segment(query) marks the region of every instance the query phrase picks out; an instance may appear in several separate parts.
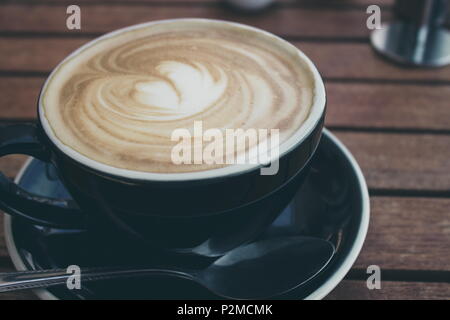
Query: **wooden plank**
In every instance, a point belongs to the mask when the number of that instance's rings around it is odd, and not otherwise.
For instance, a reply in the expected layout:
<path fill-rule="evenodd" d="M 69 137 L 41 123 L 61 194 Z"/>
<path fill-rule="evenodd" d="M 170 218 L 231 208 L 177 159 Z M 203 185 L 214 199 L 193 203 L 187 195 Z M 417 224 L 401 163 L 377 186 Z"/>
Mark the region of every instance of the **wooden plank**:
<path fill-rule="evenodd" d="M 423 190 L 435 192 L 448 192 L 450 188 L 450 135 L 412 134 L 396 134 L 353 132 L 337 132 L 337 136 L 341 139 L 354 154 L 363 170 L 370 188 L 386 190 L 406 190 L 419 191 Z M 14 176 L 20 167 L 24 157 L 9 156 L 0 160 L 0 168 L 9 176 Z"/>
<path fill-rule="evenodd" d="M 376 79 L 401 81 L 419 81 L 423 82 L 430 81 L 450 81 L 450 68 L 431 69 L 407 68 L 399 66 L 378 56 L 374 51 L 369 44 L 361 43 L 324 42 L 320 43 L 294 42 L 294 44 L 307 54 L 316 65 L 323 77 L 333 79 L 373 80 Z"/>
<path fill-rule="evenodd" d="M 12 77 L 8 78 L 4 78 L 0 80 L 0 96 L 3 98 L 0 106 L 0 118 L 6 119 L 35 118 L 37 113 L 37 102 L 40 90 L 45 79 L 43 78 L 31 78 Z"/>
<path fill-rule="evenodd" d="M 354 83 L 348 84 L 329 82 L 326 86 L 328 100 L 327 109 L 327 125 L 335 127 L 358 128 L 383 128 L 406 129 L 439 130 L 450 130 L 450 108 L 448 108 L 448 97 L 450 97 L 450 86 L 408 85 L 374 84 Z"/>
<path fill-rule="evenodd" d="M 398 190 L 423 190 L 439 192 L 447 192 L 450 188 L 450 136 L 446 135 L 414 134 L 407 134 L 361 133 L 338 132 L 337 135 L 355 155 L 363 170 L 370 188 L 375 189 Z M 19 158 L 16 162 L 15 155 L 0 160 L 0 168 L 9 176 L 13 176 L 20 166 L 20 162 L 25 158 Z"/>
<path fill-rule="evenodd" d="M 450 68 L 429 69 L 403 68 L 386 61 L 375 54 L 369 45 L 364 43 L 304 42 L 293 41 L 293 43 L 306 53 L 316 64 L 323 77 L 327 79 L 373 80 L 418 81 L 450 81 Z M 44 38 L 40 39 L 34 38 L 18 38 L 0 37 L 0 71 L 43 72 L 49 72 L 68 54 L 93 38 Z M 385 87 L 385 91 L 390 89 Z"/>
<path fill-rule="evenodd" d="M 384 128 L 426 130 L 450 130 L 450 109 L 446 100 L 450 95 L 450 86 L 402 85 L 370 84 L 357 83 L 347 84 L 328 82 L 326 85 L 328 97 L 327 125 L 333 127 L 358 128 Z M 36 103 L 40 90 L 45 78 L 4 77 L 0 81 L 0 95 L 3 99 L 0 111 L 0 119 L 25 119 L 36 118 Z"/>
<path fill-rule="evenodd" d="M 363 249 L 354 267 L 365 271 L 369 265 L 378 265 L 383 270 L 423 270 L 450 271 L 450 250 L 449 246 L 450 240 L 450 199 L 422 198 L 378 197 L 371 197 L 371 222 L 367 238 Z"/>
<path fill-rule="evenodd" d="M 398 190 L 423 190 L 439 192 L 448 192 L 450 188 L 450 135 L 412 134 L 400 134 L 368 133 L 360 132 L 356 133 L 344 132 L 338 132 L 337 135 L 355 155 L 363 170 L 370 188 L 375 189 Z M 9 176 L 13 176 L 20 166 L 20 161 L 23 161 L 23 157 L 16 159 L 14 155 L 0 160 L 0 168 Z"/>
<path fill-rule="evenodd" d="M 7 38 L 0 38 L 0 70 L 21 71 L 48 72 L 54 68 L 58 63 L 73 51 L 90 40 L 89 38 L 77 39 L 52 38 L 48 39 L 24 38 Z"/>
<path fill-rule="evenodd" d="M 82 30 L 67 30 L 66 23 L 66 6 L 48 5 L 25 5 L 7 4 L 2 6 L 0 13 L 0 30 L 11 32 L 55 32 L 67 34 L 80 33 L 103 33 L 134 24 L 155 20 L 188 17 L 194 17 L 227 20 L 245 23 L 253 26 L 260 27 L 275 33 L 287 36 L 354 37 L 366 37 L 369 33 L 366 24 L 367 17 L 366 10 L 362 8 L 343 10 L 337 10 L 323 6 L 312 8 L 283 7 L 269 10 L 257 15 L 238 14 L 234 11 L 220 6 L 182 6 L 175 8 L 171 6 L 157 6 L 135 5 L 131 6 L 121 5 L 91 5 L 82 7 Z M 383 18 L 387 19 L 390 13 L 385 13 Z"/>
<path fill-rule="evenodd" d="M 450 199 L 426 198 L 376 197 L 371 197 L 371 224 L 365 245 L 355 265 L 356 269 L 365 270 L 371 265 L 379 265 L 383 270 L 420 271 L 432 270 L 437 271 L 450 271 L 448 261 L 450 254 L 448 246 L 450 242 L 450 223 L 449 218 Z M 0 218 L 0 260 L 7 255 L 6 248 L 3 239 L 3 220 Z"/>
<path fill-rule="evenodd" d="M 382 286 L 381 290 L 369 290 L 366 285 L 366 281 L 356 281 L 344 280 L 325 298 L 328 300 L 450 300 L 450 284 L 446 283 L 432 283 L 410 282 L 382 282 Z"/>
<path fill-rule="evenodd" d="M 450 271 L 450 265 L 448 264 L 450 236 L 450 223 L 448 219 L 450 199 L 440 199 L 385 197 L 371 197 L 372 213 L 371 224 L 365 245 L 356 263 L 355 268 L 364 270 L 370 265 L 377 265 L 386 270 L 406 270 L 423 271 L 427 270 L 440 271 Z M 7 256 L 6 249 L 3 239 L 3 221 L 0 222 L 0 257 Z"/>
<path fill-rule="evenodd" d="M 337 132 L 337 135 L 355 156 L 363 170 L 370 187 L 376 189 L 424 190 L 446 192 L 450 189 L 450 136 L 446 135 L 416 134 L 401 134 Z"/>

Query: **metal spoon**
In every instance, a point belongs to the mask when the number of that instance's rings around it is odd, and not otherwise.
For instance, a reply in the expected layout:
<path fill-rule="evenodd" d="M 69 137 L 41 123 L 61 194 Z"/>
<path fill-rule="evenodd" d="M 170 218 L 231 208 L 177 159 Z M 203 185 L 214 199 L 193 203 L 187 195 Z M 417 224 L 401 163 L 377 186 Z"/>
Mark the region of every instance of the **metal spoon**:
<path fill-rule="evenodd" d="M 282 294 L 306 283 L 321 271 L 330 261 L 335 251 L 334 246 L 328 241 L 316 238 L 298 237 L 284 237 L 265 240 L 256 242 L 236 248 L 213 262 L 210 266 L 203 270 L 193 270 L 153 268 L 89 268 L 81 269 L 80 279 L 81 283 L 89 281 L 148 276 L 153 275 L 166 275 L 190 279 L 200 284 L 218 296 L 234 299 L 259 299 L 272 297 Z M 0 274 L 0 292 L 5 292 L 26 289 L 42 288 L 66 284 L 72 275 L 67 273 L 66 269 L 29 271 Z"/>

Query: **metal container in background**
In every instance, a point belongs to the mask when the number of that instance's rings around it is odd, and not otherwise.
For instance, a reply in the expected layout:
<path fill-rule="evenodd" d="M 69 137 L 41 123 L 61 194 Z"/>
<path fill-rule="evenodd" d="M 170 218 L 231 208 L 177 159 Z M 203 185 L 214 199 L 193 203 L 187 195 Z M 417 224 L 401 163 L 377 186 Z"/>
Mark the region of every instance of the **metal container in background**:
<path fill-rule="evenodd" d="M 444 26 L 448 12 L 448 0 L 397 0 L 394 7 L 396 20 L 388 24 L 384 24 L 382 29 L 373 31 L 371 37 L 371 41 L 374 48 L 382 55 L 398 63 L 409 65 L 424 67 L 438 67 L 450 64 L 450 33 Z"/>
<path fill-rule="evenodd" d="M 427 6 L 428 6 L 432 3 L 431 7 L 436 12 L 432 13 L 433 18 L 428 21 L 430 23 L 434 26 L 441 26 L 445 24 L 448 17 L 448 0 L 429 1 L 419 0 L 396 0 L 394 7 L 394 11 L 396 16 L 403 21 L 414 23 L 421 21 Z"/>

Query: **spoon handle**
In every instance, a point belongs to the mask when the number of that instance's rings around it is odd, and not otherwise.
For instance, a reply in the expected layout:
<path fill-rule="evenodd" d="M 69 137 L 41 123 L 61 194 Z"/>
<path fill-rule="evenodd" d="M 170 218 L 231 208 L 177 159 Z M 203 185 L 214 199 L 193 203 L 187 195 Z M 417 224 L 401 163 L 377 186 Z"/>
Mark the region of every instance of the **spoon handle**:
<path fill-rule="evenodd" d="M 45 288 L 57 285 L 66 285 L 74 279 L 74 273 L 68 273 L 67 269 L 54 269 L 50 270 L 23 271 L 7 273 L 0 273 L 0 292 L 7 292 L 30 289 Z M 169 275 L 183 278 L 192 279 L 193 276 L 183 271 L 165 269 L 149 268 L 144 268 L 138 269 L 134 268 L 83 268 L 79 275 L 80 283 L 94 281 L 136 277 L 152 275 Z"/>

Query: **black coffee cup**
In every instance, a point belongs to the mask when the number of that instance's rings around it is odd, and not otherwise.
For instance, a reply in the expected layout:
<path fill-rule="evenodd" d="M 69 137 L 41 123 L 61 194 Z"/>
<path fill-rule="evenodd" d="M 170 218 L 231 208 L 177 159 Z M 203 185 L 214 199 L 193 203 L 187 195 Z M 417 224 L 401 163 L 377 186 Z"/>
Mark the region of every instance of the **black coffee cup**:
<path fill-rule="evenodd" d="M 0 128 L 0 156 L 11 154 L 26 154 L 54 165 L 62 182 L 74 200 L 50 199 L 27 193 L 0 173 L 0 209 L 14 216 L 26 219 L 35 224 L 54 228 L 83 229 L 110 236 L 144 242 L 155 248 L 177 252 L 195 253 L 214 257 L 254 238 L 269 225 L 291 200 L 308 173 L 309 163 L 318 145 L 322 131 L 325 112 L 325 92 L 322 80 L 314 65 L 302 52 L 298 51 L 299 56 L 310 69 L 314 77 L 315 91 L 314 105 L 307 120 L 291 138 L 280 146 L 279 169 L 276 175 L 261 175 L 262 164 L 246 165 L 234 165 L 227 171 L 209 170 L 184 174 L 153 174 L 115 168 L 87 158 L 60 142 L 53 132 L 41 108 L 41 97 L 38 103 L 38 123 L 18 124 Z M 111 35 L 107 34 L 87 44 L 68 57 L 76 56 L 79 50 Z M 112 33 L 123 32 L 126 28 Z"/>

